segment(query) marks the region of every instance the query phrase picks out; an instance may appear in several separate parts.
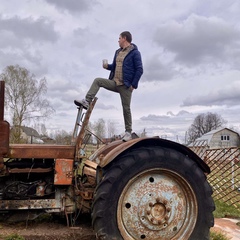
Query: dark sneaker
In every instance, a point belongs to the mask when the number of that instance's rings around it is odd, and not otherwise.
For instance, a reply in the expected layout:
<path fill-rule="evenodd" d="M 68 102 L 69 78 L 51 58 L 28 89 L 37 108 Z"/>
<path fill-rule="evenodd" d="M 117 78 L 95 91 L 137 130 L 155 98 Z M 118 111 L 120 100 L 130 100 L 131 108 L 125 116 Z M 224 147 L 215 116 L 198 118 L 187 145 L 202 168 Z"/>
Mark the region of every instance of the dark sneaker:
<path fill-rule="evenodd" d="M 89 102 L 85 99 L 81 99 L 83 100 L 74 100 L 75 105 L 79 106 L 83 106 L 84 109 L 88 109 L 89 105 Z"/>
<path fill-rule="evenodd" d="M 122 139 L 122 141 L 126 142 L 127 141 L 131 140 L 132 138 L 132 136 L 130 132 L 125 132 L 125 134 Z"/>

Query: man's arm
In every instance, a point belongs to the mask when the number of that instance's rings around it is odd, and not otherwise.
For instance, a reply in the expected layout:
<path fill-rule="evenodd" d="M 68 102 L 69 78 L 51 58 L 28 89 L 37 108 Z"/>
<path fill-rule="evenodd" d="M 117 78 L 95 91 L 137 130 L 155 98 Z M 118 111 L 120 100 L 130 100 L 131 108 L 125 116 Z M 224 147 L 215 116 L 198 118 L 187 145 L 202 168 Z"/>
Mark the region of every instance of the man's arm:
<path fill-rule="evenodd" d="M 143 67 L 142 62 L 141 55 L 139 51 L 136 51 L 133 57 L 134 64 L 135 70 L 134 79 L 133 77 L 132 86 L 135 90 L 138 86 L 138 83 L 143 73 Z"/>

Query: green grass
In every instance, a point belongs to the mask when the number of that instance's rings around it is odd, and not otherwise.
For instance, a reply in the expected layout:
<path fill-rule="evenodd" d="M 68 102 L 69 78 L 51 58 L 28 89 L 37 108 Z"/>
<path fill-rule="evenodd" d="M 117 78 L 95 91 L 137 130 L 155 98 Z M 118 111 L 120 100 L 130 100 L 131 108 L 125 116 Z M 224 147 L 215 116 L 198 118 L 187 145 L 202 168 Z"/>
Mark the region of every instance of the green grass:
<path fill-rule="evenodd" d="M 216 210 L 214 212 L 214 217 L 217 218 L 229 217 L 234 218 L 240 218 L 240 205 L 239 208 L 234 207 L 233 205 L 229 205 L 225 203 L 218 200 L 215 201 Z"/>
<path fill-rule="evenodd" d="M 229 205 L 221 201 L 217 200 L 215 200 L 215 205 L 216 209 L 214 212 L 214 217 L 217 218 L 231 217 L 232 218 L 240 218 L 240 205 L 239 208 L 234 207 L 233 205 Z M 213 231 L 211 231 L 210 234 L 210 240 L 231 240 L 225 234 Z"/>
<path fill-rule="evenodd" d="M 230 240 L 225 234 L 212 231 L 210 233 L 210 239 L 208 240 Z M 8 236 L 3 237 L 0 233 L 0 240 L 25 240 L 25 238 L 17 234 L 11 234 Z"/>
<path fill-rule="evenodd" d="M 2 239 L 7 240 L 25 240 L 25 238 L 21 236 L 20 236 L 17 234 L 12 234 L 8 236 L 7 236 L 4 238 Z"/>
<path fill-rule="evenodd" d="M 230 240 L 230 238 L 229 238 L 225 235 L 221 233 L 213 232 L 214 231 L 210 232 L 210 240 Z"/>

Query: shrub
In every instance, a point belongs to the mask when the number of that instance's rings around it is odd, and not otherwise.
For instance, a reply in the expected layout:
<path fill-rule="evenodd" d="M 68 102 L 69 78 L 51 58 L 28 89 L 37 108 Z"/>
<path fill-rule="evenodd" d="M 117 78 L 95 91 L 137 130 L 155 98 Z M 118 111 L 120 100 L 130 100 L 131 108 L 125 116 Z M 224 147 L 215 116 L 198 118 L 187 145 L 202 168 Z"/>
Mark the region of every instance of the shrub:
<path fill-rule="evenodd" d="M 4 240 L 25 240 L 25 238 L 21 236 L 20 236 L 17 234 L 12 234 L 4 238 Z"/>
<path fill-rule="evenodd" d="M 210 233 L 210 240 L 230 240 L 225 234 L 212 231 Z"/>

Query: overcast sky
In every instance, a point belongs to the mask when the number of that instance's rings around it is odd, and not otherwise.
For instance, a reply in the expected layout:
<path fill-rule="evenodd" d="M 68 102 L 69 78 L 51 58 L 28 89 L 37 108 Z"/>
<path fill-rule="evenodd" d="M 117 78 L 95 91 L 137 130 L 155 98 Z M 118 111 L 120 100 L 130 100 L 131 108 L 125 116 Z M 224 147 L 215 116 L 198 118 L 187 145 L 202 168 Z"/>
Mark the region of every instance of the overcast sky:
<path fill-rule="evenodd" d="M 169 139 L 174 140 L 184 139 L 185 132 L 199 113 L 213 112 L 219 114 L 228 122 L 226 126 L 239 131 L 240 127 L 240 16 L 240 1 L 234 0 L 184 0 L 180 1 L 172 0 L 163 1 L 153 0 L 142 1 L 138 0 L 31 0 L 2 0 L 0 6 L 0 72 L 7 66 L 17 64 L 27 69 L 39 79 L 46 77 L 48 85 L 47 97 L 56 112 L 45 124 L 49 132 L 57 129 L 71 131 L 74 127 L 77 111 L 73 101 L 84 97 L 94 78 L 99 77 L 108 77 L 109 71 L 102 68 L 102 59 L 107 59 L 111 62 L 115 51 L 118 47 L 118 37 L 121 32 L 127 30 L 133 34 L 133 41 L 138 47 L 142 56 L 144 71 L 137 90 L 133 92 L 132 101 L 133 131 L 140 133 L 144 128 L 149 136 L 154 135 L 165 136 Z M 98 94 L 98 100 L 91 118 L 92 123 L 102 117 L 106 121 L 114 122 L 119 135 L 124 132 L 122 110 L 119 95 L 102 89 Z"/>

